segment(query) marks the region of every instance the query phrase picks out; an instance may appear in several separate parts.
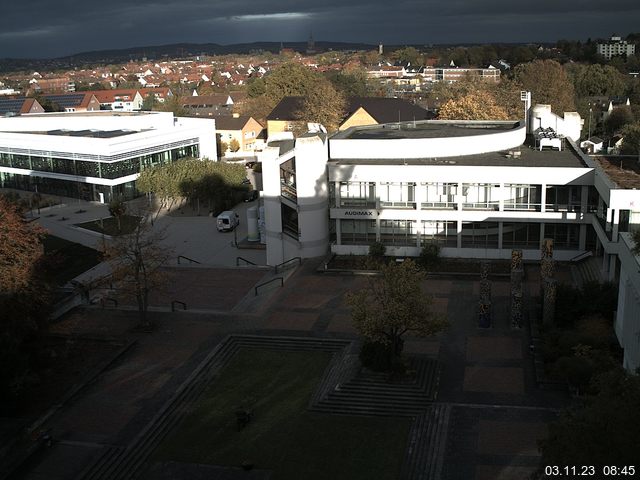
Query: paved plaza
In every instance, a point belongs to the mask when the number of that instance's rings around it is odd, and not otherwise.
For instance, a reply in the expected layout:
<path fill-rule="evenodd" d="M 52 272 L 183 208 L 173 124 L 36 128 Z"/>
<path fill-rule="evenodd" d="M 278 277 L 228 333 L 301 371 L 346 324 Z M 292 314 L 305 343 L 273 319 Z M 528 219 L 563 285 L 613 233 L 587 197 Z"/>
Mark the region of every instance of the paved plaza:
<path fill-rule="evenodd" d="M 264 250 L 243 251 L 232 245 L 233 235 L 217 233 L 212 217 L 161 216 L 155 224 L 168 230 L 167 240 L 178 253 L 202 262 L 198 264 L 174 265 L 166 271 L 171 279 L 168 291 L 152 295 L 150 313 L 156 326 L 152 333 L 140 333 L 134 328 L 137 321 L 134 303 L 121 298 L 117 308 L 93 306 L 72 311 L 52 328 L 54 334 L 117 338 L 132 346 L 53 414 L 44 425 L 56 440 L 52 447 L 33 457 L 24 478 L 56 480 L 81 477 L 103 458 L 114 458 L 147 428 L 207 355 L 231 333 L 274 337 L 289 336 L 342 340 L 357 340 L 345 299 L 347 291 L 368 288 L 369 277 L 318 273 L 319 260 L 307 260 L 297 269 L 277 275 L 265 267 L 235 267 L 237 255 L 264 264 Z M 564 395 L 541 390 L 536 386 L 527 328 L 513 330 L 509 323 L 509 280 L 496 278 L 492 282 L 492 328 L 482 329 L 476 325 L 480 278 L 430 277 L 424 281 L 424 290 L 433 296 L 433 309 L 449 318 L 451 328 L 434 338 L 406 338 L 405 353 L 438 360 L 440 367 L 436 403 L 443 407 L 441 446 L 437 452 L 441 466 L 437 478 L 444 480 L 524 479 L 533 471 L 539 459 L 537 441 L 545 436 L 548 423 L 566 402 Z M 71 224 L 106 216 L 106 206 L 94 204 L 79 209 L 76 204 L 51 208 L 39 221 L 55 235 L 90 246 L 98 246 L 101 237 L 76 229 Z M 539 292 L 539 274 L 535 266 L 527 266 L 525 286 L 527 310 L 533 305 Z M 214 468 L 171 465 L 172 478 L 195 478 L 218 471 Z M 285 278 L 283 288 L 272 287 L 256 295 L 254 287 L 278 276 Z M 173 299 L 186 304 L 187 311 L 170 311 Z M 241 478 L 227 469 L 218 478 Z M 149 465 L 150 472 L 159 471 L 157 465 Z M 264 472 L 252 478 L 269 478 Z"/>

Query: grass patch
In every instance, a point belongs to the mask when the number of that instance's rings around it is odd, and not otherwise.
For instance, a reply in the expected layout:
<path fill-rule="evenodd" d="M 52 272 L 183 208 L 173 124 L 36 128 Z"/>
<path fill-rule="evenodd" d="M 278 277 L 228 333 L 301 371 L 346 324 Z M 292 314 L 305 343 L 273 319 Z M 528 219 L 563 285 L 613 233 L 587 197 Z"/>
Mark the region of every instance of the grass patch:
<path fill-rule="evenodd" d="M 91 248 L 50 235 L 46 235 L 42 242 L 45 254 L 44 267 L 48 277 L 57 285 L 63 285 L 72 279 L 88 270 L 101 262 L 101 253 Z"/>
<path fill-rule="evenodd" d="M 113 236 L 132 234 L 142 218 L 138 216 L 125 215 L 120 218 L 120 230 L 118 227 L 118 220 L 114 217 L 109 217 L 80 224 L 76 224 L 75 226 L 103 234 Z"/>
<path fill-rule="evenodd" d="M 399 474 L 411 419 L 377 417 L 341 416 L 313 413 L 306 411 L 309 400 L 330 360 L 330 355 L 323 352 L 281 352 L 262 350 L 240 349 L 218 379 L 207 388 L 192 412 L 171 436 L 166 438 L 154 455 L 154 460 L 233 466 L 251 463 L 257 468 L 273 470 L 275 479 L 291 480 L 332 479 L 396 479 Z M 252 409 L 254 417 L 243 430 L 238 432 L 235 413 L 239 408 Z"/>

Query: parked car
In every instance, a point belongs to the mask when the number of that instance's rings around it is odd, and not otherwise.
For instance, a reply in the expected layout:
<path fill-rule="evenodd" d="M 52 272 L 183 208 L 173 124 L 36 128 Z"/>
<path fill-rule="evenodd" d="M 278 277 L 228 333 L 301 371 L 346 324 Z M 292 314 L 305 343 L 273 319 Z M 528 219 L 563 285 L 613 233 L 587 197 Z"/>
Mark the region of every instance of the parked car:
<path fill-rule="evenodd" d="M 231 231 L 235 229 L 240 223 L 238 214 L 233 211 L 224 211 L 218 215 L 216 223 L 218 231 Z"/>
<path fill-rule="evenodd" d="M 245 196 L 244 200 L 245 202 L 249 202 L 253 201 L 257 199 L 259 195 L 257 190 L 249 190 Z"/>

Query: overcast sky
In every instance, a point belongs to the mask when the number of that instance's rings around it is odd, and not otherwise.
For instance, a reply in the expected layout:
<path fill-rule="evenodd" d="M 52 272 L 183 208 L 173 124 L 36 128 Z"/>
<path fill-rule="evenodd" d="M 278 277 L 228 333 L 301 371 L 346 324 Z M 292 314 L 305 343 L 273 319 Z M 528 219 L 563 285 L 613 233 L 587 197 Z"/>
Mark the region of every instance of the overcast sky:
<path fill-rule="evenodd" d="M 6 2 L 0 10 L 0 57 L 54 57 L 87 51 L 184 42 L 229 44 L 259 41 L 306 41 L 311 31 L 315 40 L 401 44 L 520 42 L 550 42 L 562 39 L 604 38 L 616 33 L 624 35 L 640 29 L 640 0 L 634 0 L 295 0 L 83 0 L 19 0 Z"/>

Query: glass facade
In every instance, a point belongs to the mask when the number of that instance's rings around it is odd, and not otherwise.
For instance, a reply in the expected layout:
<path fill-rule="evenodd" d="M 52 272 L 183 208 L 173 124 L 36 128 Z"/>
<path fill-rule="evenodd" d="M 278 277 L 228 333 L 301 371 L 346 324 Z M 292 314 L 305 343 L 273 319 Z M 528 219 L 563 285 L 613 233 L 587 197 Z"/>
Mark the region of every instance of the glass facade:
<path fill-rule="evenodd" d="M 554 241 L 554 248 L 563 249 L 577 250 L 579 246 L 579 235 L 580 225 L 576 224 L 550 223 L 546 223 L 544 233 L 545 238 L 552 238 Z"/>
<path fill-rule="evenodd" d="M 456 197 L 458 190 L 458 183 L 421 183 L 420 186 L 423 196 L 423 200 L 421 204 L 421 208 L 426 209 L 457 209 L 457 202 Z"/>
<path fill-rule="evenodd" d="M 380 240 L 384 245 L 407 246 L 417 246 L 417 240 L 416 221 L 412 220 L 380 220 Z"/>
<path fill-rule="evenodd" d="M 385 207 L 405 208 L 416 209 L 415 194 L 415 183 L 408 182 L 394 183 L 384 182 L 380 184 L 380 206 Z"/>
<path fill-rule="evenodd" d="M 340 182 L 339 199 L 339 207 L 351 207 L 376 208 L 376 192 L 375 183 L 369 182 Z"/>
<path fill-rule="evenodd" d="M 166 164 L 187 157 L 197 158 L 199 154 L 198 145 L 191 145 L 151 154 L 110 162 L 102 162 L 87 160 L 0 153 L 0 166 L 30 170 L 30 175 L 26 175 L 0 172 L 0 187 L 34 191 L 48 194 L 64 196 L 92 201 L 108 201 L 119 196 L 128 199 L 136 197 L 135 182 L 129 182 L 115 186 L 96 185 L 77 180 L 54 179 L 36 175 L 39 172 L 56 173 L 81 177 L 100 178 L 113 180 L 138 173 L 152 166 Z M 101 199 L 100 193 L 104 194 Z"/>
<path fill-rule="evenodd" d="M 498 240 L 499 238 L 499 227 L 497 222 L 463 222 L 462 229 L 462 248 L 486 248 L 497 249 L 499 244 Z"/>
<path fill-rule="evenodd" d="M 444 247 L 457 247 L 457 221 L 422 221 L 421 244 L 434 243 Z"/>
<path fill-rule="evenodd" d="M 502 247 L 505 249 L 538 249 L 540 246 L 540 223 L 521 223 L 517 222 L 511 223 L 503 222 L 502 239 Z"/>
<path fill-rule="evenodd" d="M 505 191 L 504 210 L 519 211 L 541 211 L 541 185 L 515 184 L 504 184 Z"/>
<path fill-rule="evenodd" d="M 376 220 L 362 220 L 340 219 L 341 240 L 341 244 L 350 245 L 367 245 L 376 241 Z"/>

